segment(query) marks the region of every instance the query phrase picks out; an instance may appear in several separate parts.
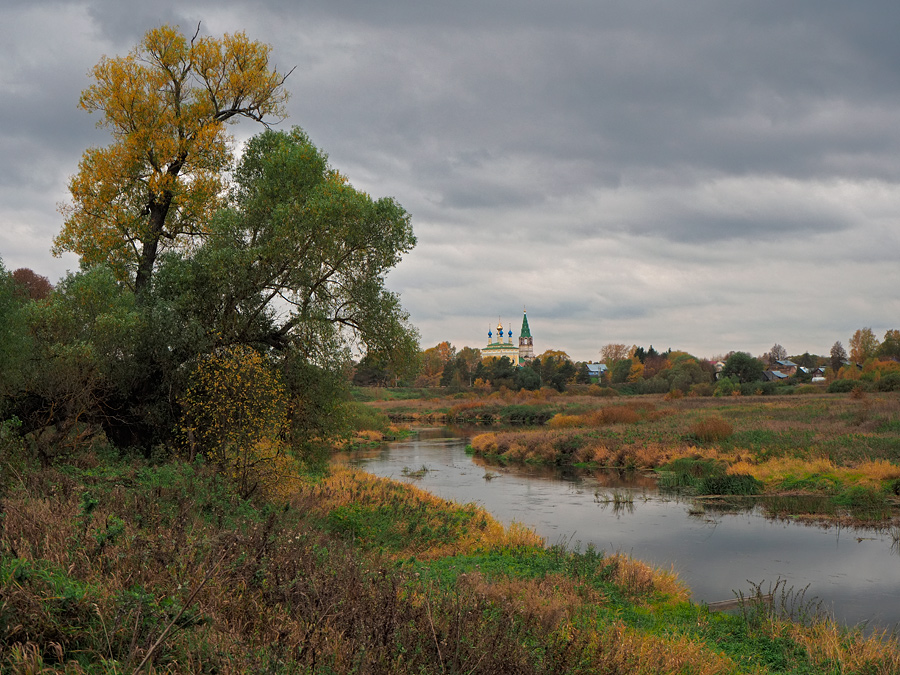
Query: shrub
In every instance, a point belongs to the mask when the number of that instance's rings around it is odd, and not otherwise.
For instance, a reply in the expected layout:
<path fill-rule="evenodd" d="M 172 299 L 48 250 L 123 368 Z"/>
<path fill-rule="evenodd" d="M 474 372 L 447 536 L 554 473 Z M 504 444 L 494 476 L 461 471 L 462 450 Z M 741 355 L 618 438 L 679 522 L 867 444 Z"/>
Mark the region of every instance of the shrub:
<path fill-rule="evenodd" d="M 890 372 L 876 381 L 875 386 L 876 390 L 881 392 L 900 391 L 900 373 L 896 372 Z"/>
<path fill-rule="evenodd" d="M 772 382 L 755 381 L 741 384 L 740 387 L 740 393 L 745 396 L 756 395 L 771 395 L 775 393 L 777 388 L 776 383 Z"/>
<path fill-rule="evenodd" d="M 715 386 L 711 383 L 699 383 L 692 385 L 689 394 L 692 396 L 697 396 L 708 397 L 713 395 L 715 391 Z"/>
<path fill-rule="evenodd" d="M 690 427 L 690 435 L 700 441 L 707 442 L 714 442 L 723 440 L 729 438 L 733 433 L 733 428 L 731 424 L 719 416 L 714 415 L 697 419 Z"/>
<path fill-rule="evenodd" d="M 825 390 L 829 393 L 850 393 L 855 388 L 859 387 L 864 390 L 868 389 L 871 386 L 870 383 L 865 383 L 858 380 L 848 379 L 840 379 L 832 381 Z"/>
<path fill-rule="evenodd" d="M 709 495 L 752 495 L 762 493 L 763 483 L 749 474 L 728 474 L 726 475 L 712 475 L 701 479 L 697 487 L 698 493 Z"/>
<path fill-rule="evenodd" d="M 585 422 L 585 417 L 578 415 L 565 415 L 561 413 L 552 417 L 547 425 L 551 428 L 562 428 L 582 426 Z"/>
<path fill-rule="evenodd" d="M 603 397 L 614 397 L 619 395 L 618 391 L 610 387 L 602 387 L 593 383 L 588 389 L 588 393 L 590 396 Z"/>
<path fill-rule="evenodd" d="M 181 402 L 183 413 L 178 434 L 192 457 L 198 452 L 202 453 L 222 471 L 234 479 L 240 495 L 246 498 L 258 489 L 265 491 L 277 483 L 279 474 L 286 466 L 285 444 L 281 441 L 287 427 L 287 395 L 279 374 L 264 356 L 253 350 L 240 346 L 219 349 L 200 358 Z"/>
<path fill-rule="evenodd" d="M 590 423 L 595 425 L 630 424 L 640 421 L 640 415 L 633 407 L 625 405 L 615 405 L 602 408 L 589 415 L 589 419 Z"/>
<path fill-rule="evenodd" d="M 729 396 L 733 394 L 735 390 L 735 383 L 730 379 L 726 377 L 719 380 L 717 384 L 713 395 L 717 397 L 724 396 Z"/>

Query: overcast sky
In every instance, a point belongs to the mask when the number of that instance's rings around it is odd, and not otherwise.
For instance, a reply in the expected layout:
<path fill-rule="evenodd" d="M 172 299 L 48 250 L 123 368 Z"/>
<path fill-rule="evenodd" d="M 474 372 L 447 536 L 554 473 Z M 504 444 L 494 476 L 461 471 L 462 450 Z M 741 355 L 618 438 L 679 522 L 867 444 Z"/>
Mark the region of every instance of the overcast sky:
<path fill-rule="evenodd" d="M 49 250 L 62 222 L 56 206 L 67 199 L 66 183 L 87 146 L 107 144 L 108 136 L 76 103 L 101 55 L 125 55 L 151 27 L 168 22 L 216 36 L 237 31 L 270 44 L 278 69 L 297 68 L 288 80 L 290 117 L 281 126 L 301 125 L 354 185 L 376 197 L 393 196 L 411 213 L 419 244 L 387 278 L 421 332 L 423 349 L 446 339 L 456 346 L 482 347 L 498 317 L 517 334 L 525 306 L 537 351 L 560 348 L 579 360 L 598 360 L 600 347 L 610 342 L 679 349 L 710 357 L 737 349 L 760 355 L 778 342 L 790 353 L 827 353 L 837 339 L 846 345 L 855 329 L 870 325 L 879 338 L 900 319 L 900 2 L 874 1 L 586 1 L 264 0 L 253 2 L 3 0 L 0 10 L 0 254 L 8 270 L 26 266 L 55 280 L 79 264 L 74 256 L 53 259 Z M 240 140 L 261 130 L 246 121 L 231 129 Z"/>

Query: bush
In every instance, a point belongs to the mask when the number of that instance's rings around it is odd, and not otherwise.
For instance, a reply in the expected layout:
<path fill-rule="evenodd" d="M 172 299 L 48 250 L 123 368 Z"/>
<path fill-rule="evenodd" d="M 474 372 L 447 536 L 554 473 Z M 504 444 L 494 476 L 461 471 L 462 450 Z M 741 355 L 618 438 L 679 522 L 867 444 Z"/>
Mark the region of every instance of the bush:
<path fill-rule="evenodd" d="M 610 387 L 602 387 L 593 383 L 588 389 L 588 393 L 590 396 L 603 397 L 615 397 L 619 395 L 619 392 Z"/>
<path fill-rule="evenodd" d="M 741 384 L 740 387 L 741 395 L 747 396 L 756 395 L 771 395 L 775 393 L 778 386 L 773 382 L 756 381 Z"/>
<path fill-rule="evenodd" d="M 597 425 L 628 424 L 637 423 L 640 419 L 640 414 L 633 408 L 626 405 L 616 405 L 601 408 L 590 415 L 589 419 L 591 423 Z"/>
<path fill-rule="evenodd" d="M 713 396 L 716 387 L 711 383 L 697 383 L 697 384 L 692 385 L 688 395 L 695 396 L 708 397 Z"/>
<path fill-rule="evenodd" d="M 890 372 L 880 378 L 875 384 L 876 390 L 881 392 L 900 391 L 900 373 L 896 372 Z"/>
<path fill-rule="evenodd" d="M 700 480 L 697 489 L 700 494 L 713 495 L 752 495 L 762 493 L 763 483 L 749 474 L 718 475 L 708 476 Z"/>
<path fill-rule="evenodd" d="M 735 383 L 729 378 L 725 377 L 725 378 L 720 379 L 716 385 L 713 395 L 717 397 L 732 395 L 735 390 Z"/>
<path fill-rule="evenodd" d="M 712 415 L 698 419 L 690 425 L 690 435 L 700 441 L 705 442 L 711 442 L 720 441 L 730 437 L 733 433 L 733 428 L 731 424 L 719 416 Z"/>
<path fill-rule="evenodd" d="M 829 393 L 850 393 L 854 388 L 859 387 L 864 390 L 868 390 L 871 386 L 871 383 L 850 379 L 838 379 L 840 380 L 835 380 L 828 384 L 826 391 Z"/>
<path fill-rule="evenodd" d="M 178 434 L 192 459 L 198 452 L 204 454 L 221 471 L 234 479 L 240 495 L 245 498 L 258 490 L 265 491 L 275 484 L 287 461 L 282 440 L 288 425 L 286 391 L 279 374 L 264 356 L 246 347 L 236 346 L 217 350 L 200 358 L 190 378 L 189 386 L 180 400 L 183 412 Z"/>

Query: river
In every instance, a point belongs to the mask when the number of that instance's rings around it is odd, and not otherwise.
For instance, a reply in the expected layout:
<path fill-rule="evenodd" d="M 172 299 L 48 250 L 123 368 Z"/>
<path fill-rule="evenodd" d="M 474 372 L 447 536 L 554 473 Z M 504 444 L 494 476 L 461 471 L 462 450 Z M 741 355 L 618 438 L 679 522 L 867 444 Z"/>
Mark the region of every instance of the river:
<path fill-rule="evenodd" d="M 408 481 L 438 496 L 462 503 L 476 502 L 506 524 L 516 521 L 531 527 L 550 544 L 593 545 L 608 552 L 622 552 L 659 567 L 673 569 L 690 588 L 695 603 L 735 599 L 735 591 L 749 593 L 752 584 L 760 584 L 765 592 L 779 580 L 796 592 L 806 589 L 805 601 L 816 599 L 844 625 L 864 624 L 870 629 L 900 628 L 900 551 L 890 535 L 882 530 L 814 526 L 791 521 L 769 519 L 754 511 L 719 513 L 696 508 L 694 503 L 658 493 L 654 479 L 639 475 L 626 478 L 614 472 L 556 470 L 543 467 L 494 467 L 465 454 L 466 439 L 447 429 L 421 429 L 412 439 L 387 444 L 380 449 L 356 452 L 337 458 L 375 475 Z M 613 491 L 631 494 L 632 504 L 617 504 L 612 502 Z"/>

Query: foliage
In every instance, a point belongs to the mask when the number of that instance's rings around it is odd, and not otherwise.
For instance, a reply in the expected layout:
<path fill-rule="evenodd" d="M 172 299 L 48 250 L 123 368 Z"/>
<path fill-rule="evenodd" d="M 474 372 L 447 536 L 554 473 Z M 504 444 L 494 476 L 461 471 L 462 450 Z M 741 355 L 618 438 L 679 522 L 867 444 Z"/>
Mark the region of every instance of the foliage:
<path fill-rule="evenodd" d="M 45 301 L 29 303 L 22 308 L 29 335 L 27 348 L 20 356 L 20 378 L 8 395 L 10 408 L 19 418 L 34 450 L 46 462 L 55 454 L 71 451 L 102 429 L 108 430 L 121 413 L 119 405 L 136 378 L 134 359 L 141 322 L 131 294 L 116 282 L 109 267 L 99 266 L 78 274 L 71 274 L 62 281 Z"/>
<path fill-rule="evenodd" d="M 12 278 L 15 283 L 17 292 L 28 299 L 35 300 L 45 300 L 53 289 L 52 285 L 47 277 L 36 273 L 32 270 L 28 268 L 19 268 L 12 272 Z"/>
<path fill-rule="evenodd" d="M 830 362 L 831 372 L 835 374 L 840 370 L 847 358 L 846 352 L 841 342 L 836 340 L 830 351 Z"/>
<path fill-rule="evenodd" d="M 879 342 L 870 327 L 866 327 L 857 330 L 851 338 L 849 343 L 850 351 L 849 357 L 851 361 L 860 364 L 875 356 L 879 346 Z"/>
<path fill-rule="evenodd" d="M 876 357 L 887 360 L 900 361 L 900 330 L 894 329 L 890 329 L 886 331 L 883 339 L 876 352 Z"/>
<path fill-rule="evenodd" d="M 2 417 L 10 396 L 21 386 L 26 357 L 30 348 L 23 298 L 17 291 L 16 282 L 6 271 L 0 259 L 0 417 Z"/>
<path fill-rule="evenodd" d="M 246 498 L 258 490 L 267 491 L 277 484 L 281 473 L 288 469 L 283 441 L 288 421 L 287 392 L 276 370 L 262 355 L 245 347 L 219 348 L 218 350 L 199 359 L 181 401 L 183 414 L 179 427 L 179 436 L 193 459 L 198 452 L 204 454 L 213 464 L 235 481 L 239 494 Z"/>
<path fill-rule="evenodd" d="M 736 377 L 740 383 L 759 381 L 763 380 L 763 364 L 757 359 L 745 352 L 735 352 L 726 359 L 722 372 L 723 377 Z"/>
<path fill-rule="evenodd" d="M 852 379 L 838 379 L 828 383 L 826 390 L 829 393 L 848 393 L 850 392 L 860 385 L 860 381 Z"/>
<path fill-rule="evenodd" d="M 384 289 L 384 276 L 415 243 L 407 212 L 390 198 L 375 200 L 353 188 L 344 177 L 328 166 L 327 159 L 296 126 L 289 132 L 266 131 L 250 140 L 237 170 L 229 207 L 216 215 L 207 241 L 190 261 L 192 270 L 202 275 L 221 300 L 209 320 L 227 342 L 268 345 L 277 349 L 293 349 L 313 364 L 327 366 L 346 360 L 341 351 L 350 341 L 365 345 L 367 353 L 381 355 L 397 367 L 412 362 L 418 349 L 417 336 L 396 296 Z M 275 311 L 274 299 L 286 304 L 287 310 Z"/>
<path fill-rule="evenodd" d="M 103 58 L 92 71 L 94 83 L 81 94 L 80 107 L 104 115 L 97 125 L 110 129 L 114 142 L 106 148 L 91 148 L 84 153 L 78 171 L 68 184 L 73 203 L 61 207 L 66 221 L 55 242 L 55 252 L 74 251 L 86 266 L 108 263 L 121 281 L 126 281 L 142 292 L 150 283 L 158 254 L 167 248 L 190 246 L 194 237 L 205 232 L 223 189 L 222 174 L 230 166 L 231 148 L 225 125 L 244 118 L 260 121 L 282 117 L 286 94 L 283 88 L 284 76 L 269 67 L 269 47 L 238 33 L 217 38 L 195 36 L 189 41 L 175 27 L 164 26 L 150 30 L 127 57 Z"/>

